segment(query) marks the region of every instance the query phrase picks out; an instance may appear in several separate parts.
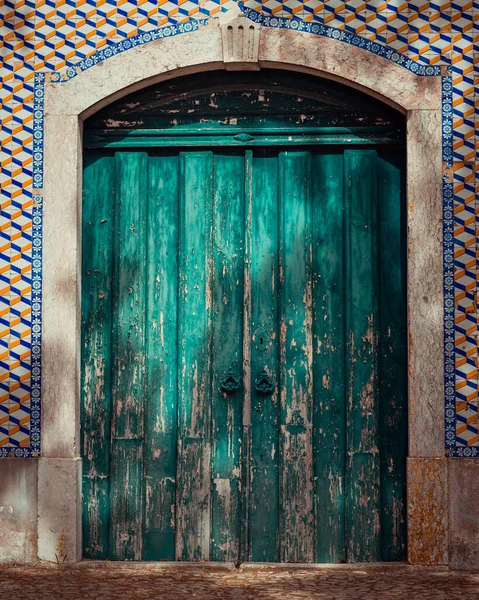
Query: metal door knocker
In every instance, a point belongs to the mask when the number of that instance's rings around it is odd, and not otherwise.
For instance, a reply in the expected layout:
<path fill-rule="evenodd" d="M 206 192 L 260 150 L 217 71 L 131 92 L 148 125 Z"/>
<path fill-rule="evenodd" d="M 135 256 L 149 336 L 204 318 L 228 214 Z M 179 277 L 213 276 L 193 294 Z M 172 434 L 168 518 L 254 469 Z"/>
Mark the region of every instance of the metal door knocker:
<path fill-rule="evenodd" d="M 229 394 L 237 390 L 240 386 L 240 381 L 239 379 L 231 368 L 229 368 L 220 380 L 220 388 L 222 392 Z"/>
<path fill-rule="evenodd" d="M 275 389 L 275 385 L 273 380 L 270 376 L 264 368 L 255 381 L 255 390 L 259 393 L 264 395 L 268 395 L 273 393 Z"/>

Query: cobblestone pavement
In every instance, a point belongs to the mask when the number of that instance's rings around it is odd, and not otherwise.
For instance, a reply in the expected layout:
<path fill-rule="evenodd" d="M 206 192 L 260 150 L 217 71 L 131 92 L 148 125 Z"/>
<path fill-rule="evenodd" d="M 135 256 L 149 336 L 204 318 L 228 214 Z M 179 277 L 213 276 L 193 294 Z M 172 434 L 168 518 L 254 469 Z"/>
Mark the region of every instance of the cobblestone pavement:
<path fill-rule="evenodd" d="M 479 600 L 479 573 L 464 573 L 404 566 L 346 567 L 325 568 L 285 567 L 222 567 L 179 565 L 131 565 L 104 563 L 93 567 L 83 562 L 80 566 L 55 568 L 42 566 L 32 567 L 0 567 L 0 599 L 5 600 L 184 600 L 402 600 Z"/>

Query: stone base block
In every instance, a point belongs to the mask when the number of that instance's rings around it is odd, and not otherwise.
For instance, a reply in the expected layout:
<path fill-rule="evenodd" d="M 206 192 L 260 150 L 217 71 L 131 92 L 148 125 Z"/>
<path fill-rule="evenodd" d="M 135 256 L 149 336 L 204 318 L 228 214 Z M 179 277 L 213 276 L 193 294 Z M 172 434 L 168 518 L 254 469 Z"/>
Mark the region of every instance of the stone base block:
<path fill-rule="evenodd" d="M 68 459 L 40 458 L 39 462 L 38 483 L 38 556 L 40 560 L 61 563 L 74 563 L 81 559 L 81 459 Z"/>
<path fill-rule="evenodd" d="M 408 558 L 412 565 L 446 565 L 448 561 L 448 517 L 447 458 L 409 458 L 408 465 Z"/>
<path fill-rule="evenodd" d="M 0 461 L 0 564 L 22 564 L 36 562 L 37 558 L 37 469 L 38 465 L 36 460 L 5 458 Z"/>
<path fill-rule="evenodd" d="M 448 464 L 449 510 L 449 566 L 453 569 L 479 570 L 479 459 L 449 458 Z"/>

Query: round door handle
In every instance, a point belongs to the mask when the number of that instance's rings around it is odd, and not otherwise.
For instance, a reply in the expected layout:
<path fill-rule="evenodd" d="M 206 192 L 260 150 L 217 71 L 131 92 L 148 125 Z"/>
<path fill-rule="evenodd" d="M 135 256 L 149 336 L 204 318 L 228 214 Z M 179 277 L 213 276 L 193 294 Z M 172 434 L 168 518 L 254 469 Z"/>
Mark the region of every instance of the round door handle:
<path fill-rule="evenodd" d="M 267 372 L 264 368 L 255 381 L 255 390 L 259 393 L 263 395 L 268 395 L 272 394 L 275 390 L 275 383 L 273 379 Z"/>
<path fill-rule="evenodd" d="M 241 384 L 239 379 L 236 375 L 232 368 L 229 368 L 220 380 L 220 390 L 225 393 L 229 394 L 234 392 L 239 388 Z"/>

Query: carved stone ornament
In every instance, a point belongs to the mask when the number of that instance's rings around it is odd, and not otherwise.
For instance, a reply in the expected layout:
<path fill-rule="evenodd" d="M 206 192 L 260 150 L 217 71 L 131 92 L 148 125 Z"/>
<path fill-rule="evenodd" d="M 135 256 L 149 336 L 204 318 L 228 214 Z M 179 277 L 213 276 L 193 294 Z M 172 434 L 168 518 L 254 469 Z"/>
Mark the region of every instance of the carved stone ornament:
<path fill-rule="evenodd" d="M 228 11 L 223 14 L 220 19 L 220 24 L 222 35 L 223 57 L 223 61 L 227 70 L 259 70 L 259 64 L 258 60 L 261 25 L 246 18 L 236 4 L 236 8 Z"/>

